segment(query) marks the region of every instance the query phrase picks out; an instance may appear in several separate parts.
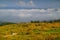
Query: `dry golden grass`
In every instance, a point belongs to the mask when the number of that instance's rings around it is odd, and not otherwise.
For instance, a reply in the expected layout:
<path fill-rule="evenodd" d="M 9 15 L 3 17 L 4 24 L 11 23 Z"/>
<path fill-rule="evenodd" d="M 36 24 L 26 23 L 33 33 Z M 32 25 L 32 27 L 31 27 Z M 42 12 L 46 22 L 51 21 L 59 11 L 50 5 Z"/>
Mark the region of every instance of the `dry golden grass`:
<path fill-rule="evenodd" d="M 24 23 L 12 24 L 8 25 L 0 26 L 0 40 L 60 40 L 60 22 L 55 22 L 51 23 L 45 22 L 47 23 L 43 22 L 40 22 L 42 23 Z"/>

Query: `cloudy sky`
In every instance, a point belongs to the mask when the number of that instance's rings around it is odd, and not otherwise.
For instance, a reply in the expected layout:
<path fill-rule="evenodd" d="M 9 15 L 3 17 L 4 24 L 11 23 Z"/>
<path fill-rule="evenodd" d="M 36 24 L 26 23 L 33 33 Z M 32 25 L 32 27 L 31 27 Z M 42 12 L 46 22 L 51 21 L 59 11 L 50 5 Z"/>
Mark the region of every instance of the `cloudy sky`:
<path fill-rule="evenodd" d="M 39 21 L 45 20 L 49 20 L 60 19 L 60 0 L 0 0 L 0 21 L 4 21 L 15 22 L 26 22 L 32 20 L 41 20 Z"/>

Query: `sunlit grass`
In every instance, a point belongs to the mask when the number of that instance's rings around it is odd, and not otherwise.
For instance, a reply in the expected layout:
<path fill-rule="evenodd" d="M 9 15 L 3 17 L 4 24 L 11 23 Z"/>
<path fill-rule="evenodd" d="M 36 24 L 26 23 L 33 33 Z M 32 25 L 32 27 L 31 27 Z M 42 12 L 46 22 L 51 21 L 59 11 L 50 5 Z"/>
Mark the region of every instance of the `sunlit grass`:
<path fill-rule="evenodd" d="M 50 23 L 46 22 L 48 23 L 42 22 L 40 23 L 24 23 L 12 24 L 0 26 L 0 39 L 3 40 L 60 40 L 60 22 Z"/>

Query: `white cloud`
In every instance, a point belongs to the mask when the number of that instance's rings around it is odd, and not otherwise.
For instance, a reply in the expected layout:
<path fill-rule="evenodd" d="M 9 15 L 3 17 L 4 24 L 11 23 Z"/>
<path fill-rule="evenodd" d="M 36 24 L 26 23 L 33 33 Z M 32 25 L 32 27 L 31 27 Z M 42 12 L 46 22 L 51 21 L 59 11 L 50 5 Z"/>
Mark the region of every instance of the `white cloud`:
<path fill-rule="evenodd" d="M 0 9 L 0 19 L 4 19 L 4 18 L 9 21 L 9 20 L 13 20 L 14 21 L 14 20 L 17 20 L 17 17 L 18 19 L 23 20 L 24 18 L 26 20 L 29 19 L 29 20 L 31 19 L 31 20 L 38 20 L 39 19 L 40 20 L 60 19 L 60 9 L 57 9 L 57 11 L 55 9 L 20 9 L 20 10 L 17 10 L 17 9 Z M 22 19 L 19 19 L 22 18 Z M 49 10 L 51 10 L 49 11 Z M 13 19 L 15 19 L 13 20 Z M 7 18 L 6 18 L 7 17 Z M 26 19 L 25 18 L 26 18 Z M 9 19 L 9 20 L 8 19 Z"/>
<path fill-rule="evenodd" d="M 20 13 L 22 14 L 18 14 L 18 16 L 23 17 L 29 17 L 33 15 L 29 14 L 26 14 Z"/>
<path fill-rule="evenodd" d="M 27 3 L 27 6 L 31 6 L 35 7 L 36 5 L 32 2 L 34 1 L 31 1 Z"/>
<path fill-rule="evenodd" d="M 40 12 L 46 12 L 46 10 L 45 9 L 41 9 Z"/>
<path fill-rule="evenodd" d="M 16 4 L 19 6 L 30 7 L 35 7 L 36 6 L 33 1 L 26 2 L 22 1 L 20 1 Z"/>
<path fill-rule="evenodd" d="M 60 14 L 60 10 L 59 8 L 57 12 L 59 12 Z"/>
<path fill-rule="evenodd" d="M 48 7 L 47 12 L 54 12 L 55 10 L 56 9 L 51 9 L 49 8 Z"/>
<path fill-rule="evenodd" d="M 18 5 L 21 6 L 26 6 L 26 3 L 23 1 L 19 1 Z"/>

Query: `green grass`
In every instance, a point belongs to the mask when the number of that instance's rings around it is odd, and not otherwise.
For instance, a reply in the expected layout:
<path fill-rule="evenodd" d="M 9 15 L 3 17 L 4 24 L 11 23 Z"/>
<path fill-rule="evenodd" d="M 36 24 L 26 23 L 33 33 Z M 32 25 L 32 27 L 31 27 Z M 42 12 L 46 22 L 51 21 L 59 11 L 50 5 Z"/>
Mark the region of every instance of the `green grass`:
<path fill-rule="evenodd" d="M 44 32 L 52 33 L 56 33 L 60 32 L 60 28 L 56 28 L 56 29 L 51 30 L 47 30 Z"/>

